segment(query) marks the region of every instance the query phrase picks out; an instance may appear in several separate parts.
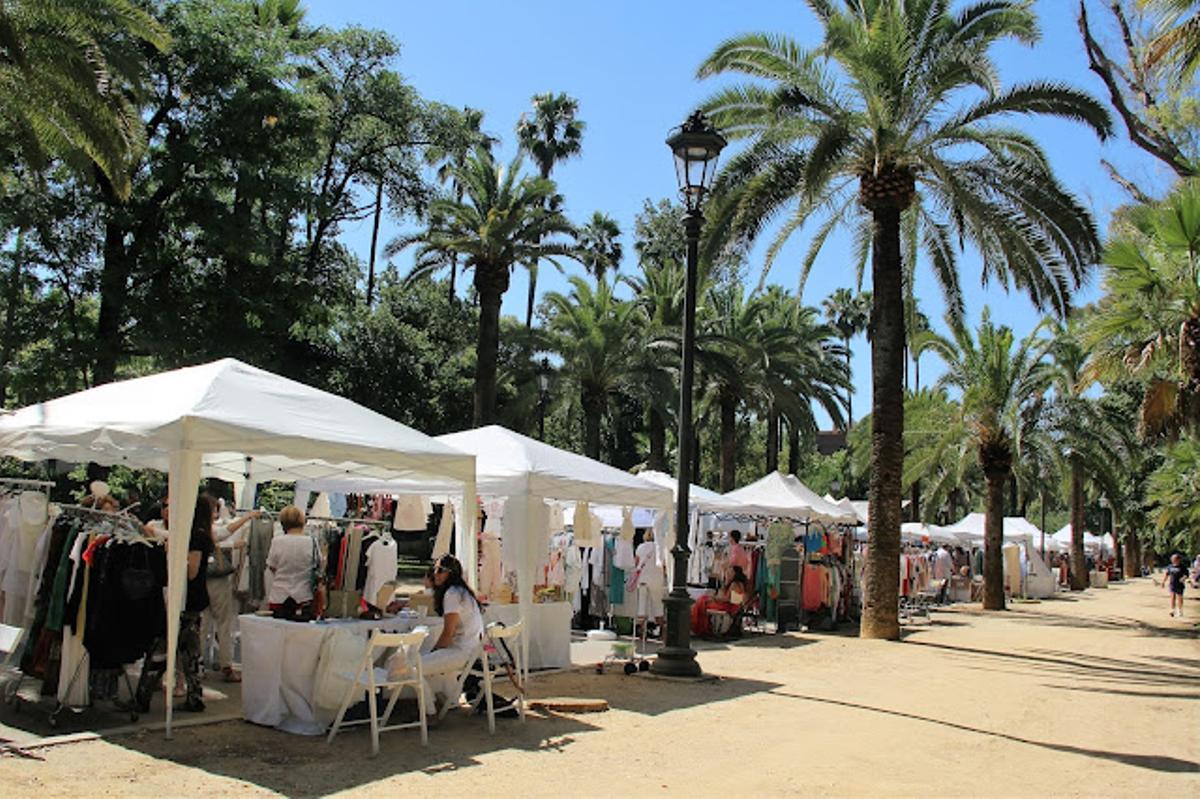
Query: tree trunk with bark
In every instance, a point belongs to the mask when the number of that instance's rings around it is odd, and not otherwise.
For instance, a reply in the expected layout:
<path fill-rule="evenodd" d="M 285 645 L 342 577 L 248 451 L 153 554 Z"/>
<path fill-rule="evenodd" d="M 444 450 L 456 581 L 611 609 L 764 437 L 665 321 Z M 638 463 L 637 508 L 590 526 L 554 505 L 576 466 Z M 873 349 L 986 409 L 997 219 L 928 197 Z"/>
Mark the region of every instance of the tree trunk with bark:
<path fill-rule="evenodd" d="M 383 182 L 382 177 L 377 184 L 369 258 L 368 274 L 366 292 L 366 304 L 369 310 L 373 302 L 376 278 L 376 252 L 382 213 L 383 197 Z"/>
<path fill-rule="evenodd" d="M 602 394 L 598 396 L 596 392 L 584 389 L 581 398 L 581 405 L 584 415 L 584 441 L 585 455 L 597 461 L 601 460 L 601 425 L 606 403 Z"/>
<path fill-rule="evenodd" d="M 1070 464 L 1070 513 L 1072 532 L 1070 559 L 1070 586 L 1073 591 L 1085 590 L 1091 584 L 1084 547 L 1084 496 L 1082 471 L 1077 464 Z"/>
<path fill-rule="evenodd" d="M 799 429 L 794 423 L 788 422 L 788 473 L 795 475 L 799 468 Z"/>
<path fill-rule="evenodd" d="M 1008 467 L 998 465 L 990 466 L 984 463 L 986 486 L 983 610 L 1005 610 L 1004 574 L 1002 557 L 1005 486 L 1010 476 Z M 981 455 L 981 461 L 986 456 Z"/>
<path fill-rule="evenodd" d="M 735 489 L 737 444 L 736 439 L 736 420 L 737 398 L 731 392 L 722 392 L 719 399 L 720 411 L 720 493 L 726 493 Z"/>
<path fill-rule="evenodd" d="M 5 324 L 3 339 L 3 351 L 0 355 L 0 408 L 4 405 L 7 398 L 8 377 L 15 346 L 16 311 L 21 297 L 21 266 L 23 262 L 25 230 L 22 228 L 17 231 L 6 290 L 6 301 Z"/>
<path fill-rule="evenodd" d="M 869 483 L 869 549 L 860 634 L 863 638 L 899 640 L 900 631 L 898 612 L 899 590 L 899 569 L 904 420 L 903 391 L 905 324 L 903 308 L 900 227 L 901 212 L 907 201 L 901 196 L 882 199 L 875 193 L 881 190 L 879 178 L 863 179 L 862 192 L 873 218 L 872 270 L 873 304 L 871 312 L 872 406 L 871 467 Z"/>
<path fill-rule="evenodd" d="M 853 396 L 853 385 L 847 386 L 847 421 L 845 426 L 848 433 L 852 427 L 854 419 L 852 398 Z M 851 361 L 850 338 L 846 337 L 844 340 L 845 348 L 845 355 L 847 370 L 847 377 L 851 375 L 852 366 Z"/>
<path fill-rule="evenodd" d="M 769 474 L 778 470 L 779 460 L 780 416 L 776 408 L 773 406 L 768 410 L 767 421 L 766 454 L 766 473 Z"/>
<path fill-rule="evenodd" d="M 474 425 L 477 427 L 494 423 L 496 418 L 497 368 L 498 359 L 501 305 L 503 293 L 508 289 L 508 269 L 506 265 L 490 266 L 478 264 L 474 272 L 474 281 L 480 308 L 478 332 L 474 404 Z"/>
<path fill-rule="evenodd" d="M 910 492 L 910 504 L 909 515 L 910 521 L 917 522 L 921 521 L 920 479 L 913 481 Z"/>
<path fill-rule="evenodd" d="M 1124 560 L 1125 566 L 1123 572 L 1126 578 L 1136 577 L 1140 576 L 1140 561 L 1137 544 L 1137 538 L 1135 532 L 1131 529 L 1127 528 L 1125 532 L 1125 536 L 1123 544 L 1124 552 Z"/>
<path fill-rule="evenodd" d="M 99 281 L 100 303 L 96 331 L 96 355 L 93 373 L 95 386 L 114 381 L 118 364 L 123 348 L 119 330 L 125 317 L 127 291 L 131 267 L 129 256 L 125 246 L 126 228 L 110 218 L 105 224 L 103 247 L 103 265 Z"/>
<path fill-rule="evenodd" d="M 649 454 L 647 464 L 649 469 L 667 473 L 666 442 L 666 425 L 661 415 L 656 410 L 649 410 L 648 415 Z"/>

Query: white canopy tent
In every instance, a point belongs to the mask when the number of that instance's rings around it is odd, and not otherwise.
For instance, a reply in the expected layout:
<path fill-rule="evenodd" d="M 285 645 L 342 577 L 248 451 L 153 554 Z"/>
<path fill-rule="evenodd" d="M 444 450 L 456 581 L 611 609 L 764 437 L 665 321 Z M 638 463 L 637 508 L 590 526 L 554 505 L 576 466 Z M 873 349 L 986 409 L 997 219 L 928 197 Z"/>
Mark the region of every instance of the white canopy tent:
<path fill-rule="evenodd" d="M 1034 598 L 1045 598 L 1053 595 L 1055 589 L 1053 576 L 1039 553 L 1038 545 L 1040 541 L 1042 531 L 1023 517 L 1005 517 L 1003 523 L 1003 542 L 1009 545 L 1024 545 L 1028 570 L 1024 583 L 1025 593 Z M 959 536 L 963 541 L 980 545 L 985 539 L 985 515 L 981 513 L 970 513 L 958 522 L 946 528 Z"/>
<path fill-rule="evenodd" d="M 1100 536 L 1085 531 L 1083 539 L 1085 551 L 1105 553 L 1115 553 L 1115 543 L 1110 533 Z M 1069 552 L 1071 548 L 1073 531 L 1072 525 L 1068 523 L 1050 537 L 1057 543 L 1063 552 Z"/>
<path fill-rule="evenodd" d="M 211 363 L 105 385 L 22 409 L 0 420 L 0 454 L 28 461 L 51 459 L 166 470 L 174 510 L 169 525 L 167 675 L 174 674 L 180 615 L 185 595 L 188 541 L 200 477 L 218 477 L 244 484 L 255 479 L 295 480 L 347 476 L 384 480 L 424 478 L 457 482 L 465 501 L 474 502 L 475 458 L 347 400 L 229 358 Z M 167 680 L 166 730 L 169 737 L 172 723 L 171 681 Z M 474 540 L 473 516 L 461 527 L 464 540 Z"/>
<path fill-rule="evenodd" d="M 949 529 L 935 525 L 918 522 L 909 522 L 901 524 L 901 540 L 916 543 L 929 543 L 959 545 L 963 543 L 959 536 Z"/>
<path fill-rule="evenodd" d="M 689 506 L 702 513 L 711 513 L 763 515 L 759 509 L 730 497 L 694 484 L 689 484 Z M 638 473 L 639 477 L 656 485 L 670 489 L 675 497 L 677 493 L 678 482 L 676 477 L 659 471 L 648 470 Z"/>
<path fill-rule="evenodd" d="M 848 524 L 857 524 L 858 520 L 855 514 L 825 500 L 806 487 L 794 476 L 772 472 L 757 481 L 723 496 L 728 499 L 759 509 L 764 515 L 778 516 L 803 521 Z"/>
<path fill-rule="evenodd" d="M 571 501 L 620 507 L 635 507 L 666 510 L 673 504 L 671 491 L 616 468 L 577 454 L 565 451 L 499 426 L 493 425 L 437 437 L 438 442 L 475 457 L 477 492 L 483 496 L 507 498 L 503 530 L 543 531 L 547 529 L 547 501 Z M 518 602 L 522 617 L 532 620 L 533 576 L 540 554 L 531 542 L 542 540 L 527 532 L 516 540 L 518 587 Z M 524 636 L 523 645 L 528 647 L 530 636 Z"/>

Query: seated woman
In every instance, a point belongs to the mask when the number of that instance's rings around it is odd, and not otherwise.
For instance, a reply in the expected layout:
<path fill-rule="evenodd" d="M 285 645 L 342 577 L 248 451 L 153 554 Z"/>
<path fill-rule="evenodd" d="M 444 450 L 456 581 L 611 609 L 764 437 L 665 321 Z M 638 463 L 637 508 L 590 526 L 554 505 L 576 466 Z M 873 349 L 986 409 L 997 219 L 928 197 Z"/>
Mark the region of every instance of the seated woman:
<path fill-rule="evenodd" d="M 286 535 L 276 537 L 272 540 L 266 561 L 266 566 L 270 576 L 270 584 L 267 597 L 270 609 L 276 617 L 294 620 L 306 620 L 312 617 L 314 594 L 314 571 L 320 575 L 319 551 L 315 541 L 305 533 L 306 518 L 303 511 L 294 506 L 287 506 L 280 512 L 279 521 Z"/>
<path fill-rule="evenodd" d="M 434 566 L 433 583 L 434 610 L 443 620 L 442 630 L 431 651 L 422 655 L 422 670 L 430 692 L 426 697 L 426 714 L 436 714 L 435 702 L 439 697 L 444 702 L 456 702 L 459 697 L 452 695 L 458 686 L 457 679 L 470 658 L 476 657 L 485 630 L 481 606 L 464 579 L 462 565 L 454 556 L 447 554 L 438 559 Z M 388 668 L 394 674 L 407 668 L 398 654 L 389 661 Z"/>
<path fill-rule="evenodd" d="M 692 609 L 692 634 L 704 636 L 713 634 L 709 612 L 714 611 L 735 615 L 747 605 L 750 598 L 749 582 L 740 566 L 733 566 L 731 576 L 725 585 L 714 595 L 703 596 L 694 603 Z"/>

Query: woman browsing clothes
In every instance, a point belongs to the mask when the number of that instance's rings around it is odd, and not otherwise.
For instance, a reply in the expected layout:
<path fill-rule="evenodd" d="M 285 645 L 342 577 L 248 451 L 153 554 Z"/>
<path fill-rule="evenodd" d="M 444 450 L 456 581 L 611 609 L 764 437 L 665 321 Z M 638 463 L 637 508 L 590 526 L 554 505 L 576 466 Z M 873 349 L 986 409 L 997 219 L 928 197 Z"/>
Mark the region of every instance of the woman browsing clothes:
<path fill-rule="evenodd" d="M 279 520 L 285 534 L 272 540 L 266 561 L 266 566 L 271 578 L 267 598 L 269 607 L 275 617 L 293 620 L 308 620 L 316 615 L 315 601 L 321 572 L 319 550 L 315 540 L 305 533 L 306 514 L 297 507 L 289 505 L 280 511 Z"/>

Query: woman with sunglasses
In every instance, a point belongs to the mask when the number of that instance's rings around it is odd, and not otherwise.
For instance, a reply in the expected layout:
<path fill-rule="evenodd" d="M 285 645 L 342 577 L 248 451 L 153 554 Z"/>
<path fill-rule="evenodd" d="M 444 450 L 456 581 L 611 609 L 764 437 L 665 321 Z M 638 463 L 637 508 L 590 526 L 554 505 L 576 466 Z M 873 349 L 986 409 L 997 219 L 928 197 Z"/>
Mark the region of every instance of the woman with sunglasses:
<path fill-rule="evenodd" d="M 434 608 L 443 621 L 442 631 L 430 652 L 422 655 L 422 666 L 425 678 L 433 697 L 427 696 L 427 714 L 435 714 L 435 699 L 452 702 L 458 701 L 458 696 L 451 696 L 457 687 L 457 678 L 470 658 L 475 657 L 484 631 L 482 610 L 476 597 L 464 579 L 462 565 L 454 556 L 446 554 L 435 562 L 433 577 Z M 403 659 L 398 657 L 388 666 L 403 669 Z"/>

